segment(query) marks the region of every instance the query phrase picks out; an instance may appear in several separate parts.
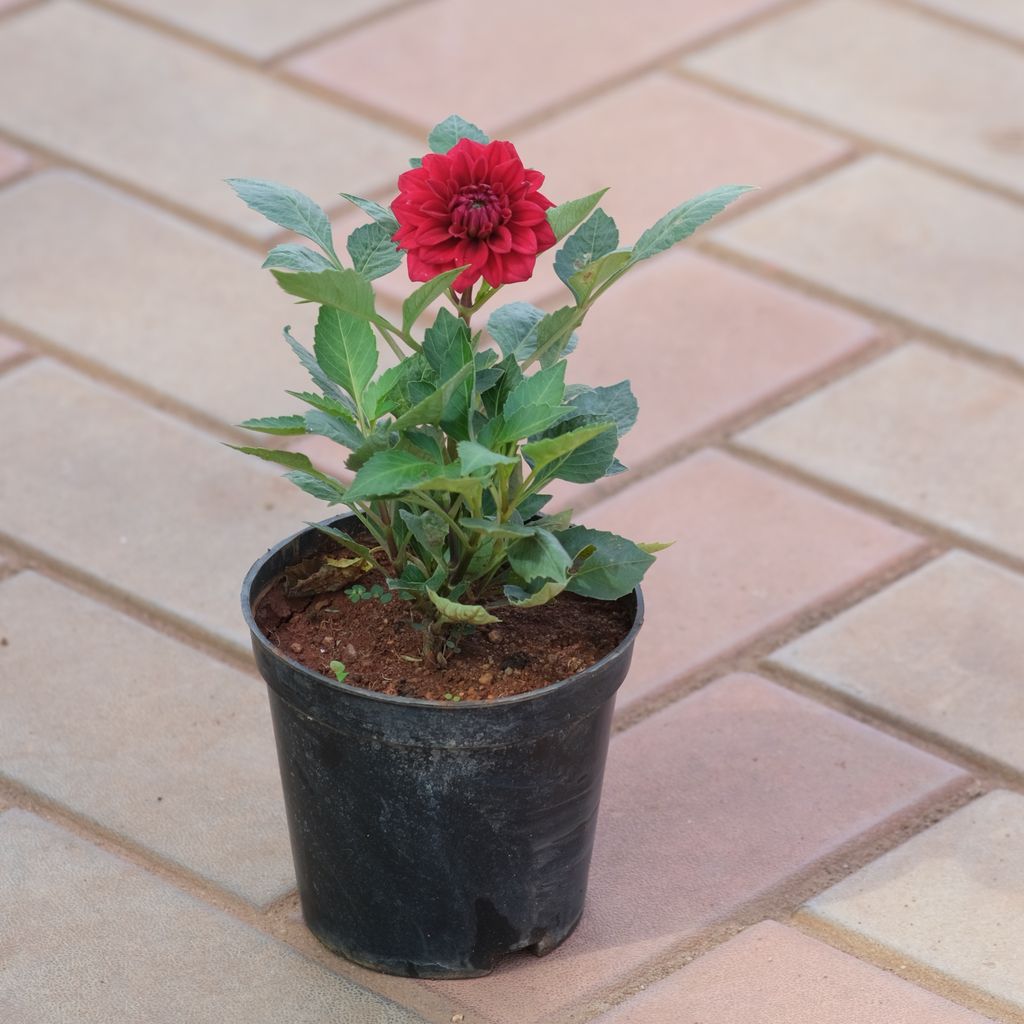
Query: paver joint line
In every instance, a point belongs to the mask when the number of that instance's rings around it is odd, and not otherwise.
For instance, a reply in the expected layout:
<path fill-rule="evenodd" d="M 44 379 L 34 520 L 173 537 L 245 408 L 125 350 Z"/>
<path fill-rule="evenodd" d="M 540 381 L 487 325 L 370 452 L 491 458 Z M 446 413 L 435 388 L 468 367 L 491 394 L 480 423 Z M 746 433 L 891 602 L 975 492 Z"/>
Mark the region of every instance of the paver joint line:
<path fill-rule="evenodd" d="M 0 0 L 0 428 L 6 444 L 0 462 L 0 668 L 33 679 L 40 650 L 77 670 L 73 695 L 58 672 L 6 694 L 0 671 L 0 873 L 1 908 L 27 937 L 7 969 L 61 993 L 81 1024 L 112 1019 L 99 983 L 118 967 L 103 957 L 161 906 L 171 957 L 201 980 L 176 1020 L 204 1005 L 223 1019 L 494 1024 L 541 1022 L 755 1024 L 984 1024 L 980 1015 L 1024 1023 L 1018 868 L 1024 848 L 1017 605 L 1024 604 L 1024 507 L 1006 483 L 1024 471 L 1012 441 L 1024 428 L 1024 354 L 1014 273 L 1024 260 L 1024 133 L 1004 115 L 1024 74 L 1024 8 L 1010 0 L 698 0 L 676 7 L 640 0 L 629 33 L 606 34 L 622 14 L 602 0 L 572 37 L 599 59 L 566 75 L 513 23 L 467 90 L 476 21 L 452 18 L 473 0 L 308 0 L 292 11 L 269 0 Z M 681 534 L 653 588 L 648 638 L 621 698 L 589 911 L 576 938 L 547 960 L 513 961 L 485 982 L 443 986 L 384 979 L 330 961 L 298 920 L 262 694 L 233 611 L 242 561 L 316 511 L 264 473 L 222 458 L 215 444 L 261 393 L 272 403 L 291 367 L 277 361 L 276 327 L 303 311 L 250 296 L 263 248 L 286 239 L 239 210 L 210 183 L 237 172 L 297 181 L 322 200 L 344 187 L 387 202 L 391 171 L 452 96 L 491 112 L 557 192 L 573 196 L 650 171 L 639 201 L 619 216 L 626 237 L 646 226 L 664 188 L 753 166 L 765 187 L 686 254 L 636 279 L 624 308 L 589 330 L 579 354 L 591 376 L 631 373 L 616 325 L 635 305 L 652 311 L 641 332 L 661 373 L 632 372 L 644 416 L 627 455 L 640 472 L 575 493 L 601 523 L 644 517 L 656 533 Z M 196 512 L 184 535 L 230 511 L 239 528 L 207 548 L 215 570 L 198 580 L 188 552 L 115 495 L 159 463 L 171 478 L 151 487 L 161 510 L 182 499 Z M 87 912 L 80 927 L 104 933 L 71 951 L 79 972 L 48 973 L 43 917 L 63 927 L 104 892 L 127 908 L 123 935 Z M 369 43 L 404 41 L 439 73 L 408 75 L 400 59 L 382 76 Z M 155 975 L 125 998 L 151 1024 L 179 997 Z M 509 91 L 502 62 L 525 51 L 547 70 Z M 32 411 L 55 403 L 76 417 L 74 431 L 39 431 Z M 102 651 L 120 638 L 142 649 L 108 677 Z M 56 238 L 66 254 L 62 298 L 54 300 L 49 273 Z M 189 676 L 170 691 L 151 662 L 155 652 Z M 679 295 L 689 296 L 691 338 L 671 335 Z M 552 25 L 570 15 L 539 0 L 522 0 Z M 722 796 L 706 806 L 687 785 L 714 766 L 704 790 Z M 668 377 L 688 378 L 695 399 L 681 409 Z M 66 536 L 69 496 L 90 543 Z M 268 149 L 270 107 L 289 137 Z M 217 999 L 225 977 L 242 988 L 237 1006 Z M 348 206 L 326 203 L 331 219 L 350 231 Z M 592 183 L 573 174 L 580 163 L 615 179 Z M 754 850 L 740 826 L 765 815 Z M 549 309 L 562 299 L 536 290 L 521 296 Z M 169 564 L 160 588 L 138 566 Z M 31 1015 L 16 987 L 0 1003 Z M 69 733 L 60 715 L 78 700 L 83 704 Z M 196 961 L 195 934 L 218 952 Z M 135 129 L 143 120 L 161 129 L 148 143 Z M 227 381 L 217 372 L 254 346 Z"/>

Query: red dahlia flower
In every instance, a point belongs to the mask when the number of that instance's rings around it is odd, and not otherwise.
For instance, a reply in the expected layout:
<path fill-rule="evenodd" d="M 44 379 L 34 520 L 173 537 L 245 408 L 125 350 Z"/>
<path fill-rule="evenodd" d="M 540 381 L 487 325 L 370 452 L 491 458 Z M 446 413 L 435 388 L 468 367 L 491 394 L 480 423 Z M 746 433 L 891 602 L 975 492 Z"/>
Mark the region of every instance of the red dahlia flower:
<path fill-rule="evenodd" d="M 554 204 L 538 191 L 545 177 L 537 171 L 525 168 L 512 143 L 496 140 L 485 145 L 464 137 L 445 154 L 427 154 L 420 167 L 404 172 L 398 179 L 399 194 L 391 206 L 400 228 L 392 237 L 396 244 L 406 251 L 409 276 L 412 281 L 427 281 L 441 273 L 469 264 L 453 284 L 461 292 L 483 278 L 492 286 L 524 281 L 531 277 L 538 254 L 555 245 L 555 236 L 544 212 Z"/>

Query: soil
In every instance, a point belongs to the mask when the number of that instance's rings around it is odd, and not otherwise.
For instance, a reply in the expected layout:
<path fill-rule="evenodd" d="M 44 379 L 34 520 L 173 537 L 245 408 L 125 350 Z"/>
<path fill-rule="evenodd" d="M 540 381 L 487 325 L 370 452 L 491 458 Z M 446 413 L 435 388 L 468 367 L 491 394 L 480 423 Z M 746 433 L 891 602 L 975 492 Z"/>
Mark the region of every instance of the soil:
<path fill-rule="evenodd" d="M 565 592 L 544 606 L 527 609 L 506 608 L 499 611 L 500 623 L 477 628 L 459 640 L 459 650 L 449 654 L 445 668 L 428 665 L 422 658 L 422 632 L 413 627 L 412 604 L 395 599 L 385 604 L 373 599 L 354 602 L 342 591 L 316 596 L 287 595 L 283 576 L 262 594 L 255 605 L 255 620 L 266 637 L 287 656 L 332 679 L 331 661 L 342 661 L 349 672 L 344 682 L 382 693 L 435 700 L 488 700 L 535 690 L 584 670 L 616 648 L 632 626 L 633 612 L 629 598 L 614 602 L 599 601 Z M 384 579 L 372 571 L 358 582 L 368 589 Z M 345 552 L 326 551 L 332 557 L 345 557 Z"/>

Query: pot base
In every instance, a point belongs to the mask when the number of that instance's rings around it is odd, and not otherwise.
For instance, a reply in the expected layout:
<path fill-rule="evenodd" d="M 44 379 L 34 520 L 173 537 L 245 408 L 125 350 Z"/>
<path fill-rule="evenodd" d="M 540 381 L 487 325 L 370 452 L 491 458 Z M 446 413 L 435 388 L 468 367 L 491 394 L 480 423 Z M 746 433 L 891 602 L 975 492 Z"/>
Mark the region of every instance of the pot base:
<path fill-rule="evenodd" d="M 344 945 L 328 928 L 314 924 L 304 918 L 304 923 L 312 935 L 330 952 L 360 966 L 378 973 L 424 980 L 458 980 L 482 977 L 491 974 L 498 963 L 507 957 L 519 953 L 531 953 L 538 957 L 546 956 L 570 938 L 577 928 L 582 918 L 582 913 L 566 928 L 556 933 L 550 931 L 538 940 L 530 944 L 510 949 L 504 953 L 494 956 L 487 966 L 467 966 L 417 963 L 399 959 L 392 960 L 363 957 Z"/>

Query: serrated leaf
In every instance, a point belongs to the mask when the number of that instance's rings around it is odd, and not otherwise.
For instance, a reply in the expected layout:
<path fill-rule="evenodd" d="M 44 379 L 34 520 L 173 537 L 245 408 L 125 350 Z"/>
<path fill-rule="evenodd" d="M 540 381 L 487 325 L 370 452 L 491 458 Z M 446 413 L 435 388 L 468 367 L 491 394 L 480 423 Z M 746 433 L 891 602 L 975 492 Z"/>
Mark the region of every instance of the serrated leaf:
<path fill-rule="evenodd" d="M 449 525 L 445 519 L 437 513 L 429 510 L 416 514 L 406 509 L 399 509 L 399 516 L 410 532 L 426 551 L 439 557 L 443 550 L 449 536 Z"/>
<path fill-rule="evenodd" d="M 332 538 L 357 555 L 368 560 L 372 560 L 372 551 L 354 540 L 349 534 L 325 523 L 306 523 L 322 533 Z"/>
<path fill-rule="evenodd" d="M 547 315 L 537 324 L 535 353 L 540 353 L 541 366 L 547 368 L 568 351 L 575 347 L 575 335 L 571 333 L 567 334 L 578 321 L 581 315 L 578 307 L 564 306 Z"/>
<path fill-rule="evenodd" d="M 238 424 L 239 427 L 252 431 L 273 435 L 285 436 L 302 434 L 306 432 L 305 418 L 301 414 L 248 419 Z"/>
<path fill-rule="evenodd" d="M 575 562 L 588 547 L 593 547 L 592 551 L 575 573 L 570 576 L 567 590 L 601 600 L 615 600 L 631 592 L 641 580 L 645 572 L 654 561 L 653 555 L 643 551 L 633 542 L 609 532 L 575 526 L 557 535 L 563 546 Z"/>
<path fill-rule="evenodd" d="M 477 625 L 482 625 L 500 622 L 498 618 L 479 605 L 465 605 L 440 596 L 431 587 L 426 587 L 426 593 L 443 620 L 447 622 Z"/>
<path fill-rule="evenodd" d="M 314 410 L 305 414 L 304 419 L 305 431 L 310 434 L 326 437 L 335 442 L 351 450 L 356 450 L 364 444 L 365 438 L 355 426 L 346 420 L 328 414 L 320 410 Z"/>
<path fill-rule="evenodd" d="M 560 241 L 582 223 L 593 212 L 604 195 L 608 191 L 607 187 L 584 197 L 566 202 L 546 210 L 546 217 L 556 236 L 556 241 Z"/>
<path fill-rule="evenodd" d="M 376 342 L 372 329 L 365 320 L 337 308 L 324 306 L 320 310 L 314 333 L 314 355 L 321 369 L 336 383 L 351 395 L 357 406 L 361 407 L 364 391 L 377 369 L 378 357 Z"/>
<path fill-rule="evenodd" d="M 499 523 L 496 519 L 478 518 L 465 518 L 460 520 L 460 525 L 465 528 L 497 537 L 516 540 L 532 536 L 535 531 L 535 527 L 527 526 L 518 523 L 510 522 Z"/>
<path fill-rule="evenodd" d="M 488 469 L 498 465 L 516 465 L 520 462 L 518 458 L 497 453 L 474 441 L 460 441 L 457 447 L 464 474 L 471 475 L 482 469 Z"/>
<path fill-rule="evenodd" d="M 375 222 L 358 227 L 349 235 L 346 245 L 355 270 L 368 280 L 373 280 L 386 275 L 396 269 L 402 263 L 402 254 L 391 239 L 391 232 L 381 224 Z"/>
<path fill-rule="evenodd" d="M 244 202 L 251 208 L 276 224 L 316 242 L 329 254 L 335 257 L 330 223 L 324 211 L 309 197 L 293 188 L 270 181 L 257 179 L 231 178 L 226 181 Z"/>
<path fill-rule="evenodd" d="M 307 392 L 299 392 L 287 390 L 286 393 L 329 415 L 343 419 L 352 425 L 356 422 L 350 403 L 346 405 L 336 399 Z"/>
<path fill-rule="evenodd" d="M 403 303 L 403 332 L 408 333 L 419 316 L 429 307 L 431 303 L 448 289 L 456 279 L 468 266 L 463 266 L 436 276 L 416 289 Z"/>
<path fill-rule="evenodd" d="M 605 432 L 614 433 L 614 424 L 606 421 L 582 426 L 558 435 L 529 442 L 522 446 L 521 452 L 531 463 L 536 472 L 554 463 L 562 464 L 572 454 L 588 442 Z M 558 466 L 552 466 L 551 477 L 558 476 Z M 607 460 L 601 470 L 601 476 L 607 464 Z"/>
<path fill-rule="evenodd" d="M 452 493 L 478 497 L 482 490 L 484 482 L 483 478 L 466 476 L 458 460 L 445 466 L 441 472 L 419 483 L 416 489 L 421 490 L 439 490 Z"/>
<path fill-rule="evenodd" d="M 298 470 L 294 470 L 284 474 L 285 478 L 310 495 L 331 505 L 343 503 L 347 497 L 344 487 L 338 482 Z"/>
<path fill-rule="evenodd" d="M 395 430 L 403 430 L 409 427 L 427 424 L 438 424 L 449 400 L 457 387 L 470 376 L 474 369 L 472 361 L 465 364 L 450 378 L 407 411 L 393 421 L 391 427 Z"/>
<path fill-rule="evenodd" d="M 547 580 L 539 589 L 532 593 L 514 585 L 505 585 L 504 590 L 505 597 L 512 606 L 523 608 L 528 608 L 544 605 L 559 595 L 566 587 L 566 581 Z"/>
<path fill-rule="evenodd" d="M 345 461 L 346 468 L 355 471 L 359 470 L 374 454 L 394 448 L 398 442 L 398 434 L 385 423 L 378 423 L 365 439 L 364 443 L 352 451 Z"/>
<path fill-rule="evenodd" d="M 534 528 L 532 535 L 518 541 L 508 548 L 507 558 L 514 572 L 527 583 L 537 579 L 564 581 L 573 560 L 555 535 L 549 531 L 541 528 Z"/>
<path fill-rule="evenodd" d="M 318 303 L 345 311 L 365 320 L 375 319 L 374 296 L 370 283 L 353 269 L 327 270 L 317 273 L 302 272 L 270 271 L 285 292 L 301 299 Z"/>
<path fill-rule="evenodd" d="M 340 196 L 356 206 L 369 216 L 372 220 L 386 228 L 392 234 L 398 230 L 399 224 L 392 211 L 377 202 L 349 194 L 340 192 Z"/>
<path fill-rule="evenodd" d="M 493 312 L 487 322 L 487 329 L 504 356 L 512 355 L 521 360 L 532 354 L 536 347 L 536 327 L 546 315 L 544 311 L 527 302 L 512 302 L 501 307 Z"/>
<path fill-rule="evenodd" d="M 347 501 L 352 501 L 395 496 L 406 492 L 438 474 L 440 467 L 408 452 L 397 450 L 387 450 L 372 455 L 358 471 L 347 493 Z"/>
<path fill-rule="evenodd" d="M 568 407 L 560 405 L 564 390 L 565 363 L 561 362 L 552 367 L 540 370 L 519 382 L 511 391 L 505 401 L 500 419 L 494 422 L 494 443 L 509 443 L 542 431 L 563 417 Z M 487 434 L 481 433 L 481 440 L 485 438 Z"/>
<path fill-rule="evenodd" d="M 619 233 L 614 221 L 598 208 L 590 217 L 566 242 L 563 248 L 556 254 L 554 266 L 557 275 L 567 286 L 573 277 L 590 264 L 615 250 L 619 243 Z"/>
<path fill-rule="evenodd" d="M 585 301 L 595 291 L 630 265 L 633 258 L 630 250 L 615 250 L 595 260 L 570 278 L 568 284 L 579 302 Z"/>
<path fill-rule="evenodd" d="M 490 141 L 488 137 L 480 128 L 457 115 L 452 114 L 434 127 L 428 137 L 428 145 L 432 153 L 445 154 L 459 141 L 465 137 L 486 145 Z"/>
<path fill-rule="evenodd" d="M 638 262 L 662 252 L 691 235 L 698 228 L 724 209 L 743 194 L 752 190 L 753 186 L 737 185 L 724 185 L 706 192 L 676 207 L 657 221 L 652 227 L 643 232 L 632 250 L 632 262 Z"/>
<path fill-rule="evenodd" d="M 333 268 L 333 264 L 319 253 L 307 247 L 294 243 L 285 243 L 272 247 L 262 265 L 263 269 L 278 268 L 295 271 L 305 271 L 316 273 Z"/>
<path fill-rule="evenodd" d="M 338 402 L 346 407 L 354 406 L 351 399 L 343 393 L 340 389 L 323 371 L 312 354 L 293 337 L 290 332 L 290 327 L 286 326 L 283 330 L 283 336 L 315 384 L 331 399 Z"/>
<path fill-rule="evenodd" d="M 227 447 L 271 463 L 282 465 L 294 470 L 300 470 L 315 476 L 326 479 L 325 475 L 318 472 L 305 454 L 277 449 L 268 449 L 246 446 L 239 446 L 228 444 Z"/>
<path fill-rule="evenodd" d="M 638 413 L 638 403 L 631 390 L 630 382 L 626 380 L 607 387 L 588 387 L 581 390 L 569 399 L 569 403 L 575 411 L 575 415 L 586 416 L 614 422 L 618 438 L 624 436 L 635 424 Z"/>

